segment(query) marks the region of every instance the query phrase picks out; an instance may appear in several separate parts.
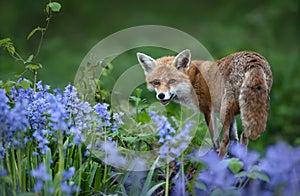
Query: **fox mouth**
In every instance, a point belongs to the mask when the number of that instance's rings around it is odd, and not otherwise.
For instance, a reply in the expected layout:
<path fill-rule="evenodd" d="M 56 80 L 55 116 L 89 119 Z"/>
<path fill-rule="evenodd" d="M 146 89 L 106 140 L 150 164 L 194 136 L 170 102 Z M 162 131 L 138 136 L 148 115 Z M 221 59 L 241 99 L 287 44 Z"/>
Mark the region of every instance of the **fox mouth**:
<path fill-rule="evenodd" d="M 161 104 L 165 106 L 169 104 L 173 99 L 175 96 L 173 93 L 169 99 L 167 99 L 161 100 Z"/>

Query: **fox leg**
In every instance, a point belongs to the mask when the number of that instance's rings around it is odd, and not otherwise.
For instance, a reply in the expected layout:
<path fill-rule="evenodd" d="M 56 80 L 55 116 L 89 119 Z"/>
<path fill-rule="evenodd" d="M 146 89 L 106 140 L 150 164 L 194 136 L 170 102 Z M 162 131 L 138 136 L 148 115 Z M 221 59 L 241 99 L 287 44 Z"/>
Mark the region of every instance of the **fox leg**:
<path fill-rule="evenodd" d="M 231 121 L 229 132 L 230 130 L 230 140 L 233 141 L 238 141 L 237 127 L 236 120 L 237 119 L 233 118 L 232 123 Z"/>
<path fill-rule="evenodd" d="M 242 144 L 246 146 L 248 145 L 248 137 L 246 136 L 244 130 L 241 135 L 241 144 Z"/>
<path fill-rule="evenodd" d="M 222 143 L 221 141 L 219 156 L 222 157 L 226 154 L 227 150 L 227 147 L 230 140 L 230 126 L 232 122 L 234 119 L 234 112 L 232 109 L 234 108 L 232 103 L 234 102 L 229 100 L 231 100 L 232 99 L 224 98 L 223 98 L 221 107 L 220 116 L 223 127 L 222 129 L 223 133 Z M 228 95 L 227 97 L 229 97 Z"/>
<path fill-rule="evenodd" d="M 208 112 L 204 113 L 205 118 L 206 122 L 207 126 L 208 124 L 208 130 L 209 128 L 210 135 L 212 142 L 214 150 L 218 150 L 219 148 L 219 136 L 217 124 L 216 118 L 213 111 Z"/>

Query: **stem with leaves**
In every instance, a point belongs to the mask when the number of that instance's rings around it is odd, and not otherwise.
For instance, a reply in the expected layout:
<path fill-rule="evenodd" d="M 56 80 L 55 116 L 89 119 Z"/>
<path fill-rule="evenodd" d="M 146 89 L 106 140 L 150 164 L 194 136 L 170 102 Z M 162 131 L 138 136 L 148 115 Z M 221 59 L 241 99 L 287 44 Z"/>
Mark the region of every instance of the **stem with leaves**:
<path fill-rule="evenodd" d="M 32 72 L 34 81 L 33 86 L 34 91 L 36 91 L 37 76 L 38 70 L 38 69 L 42 68 L 42 65 L 37 60 L 42 46 L 46 31 L 47 31 L 51 20 L 53 16 L 53 12 L 59 12 L 61 8 L 61 5 L 57 2 L 53 2 L 49 0 L 46 6 L 45 10 L 47 15 L 46 18 L 46 23 L 45 27 L 39 27 L 39 26 L 35 28 L 28 34 L 27 39 L 29 39 L 37 32 L 41 32 L 41 36 L 36 50 L 35 54 L 31 54 L 25 61 L 21 56 L 16 50 L 10 38 L 1 39 L 0 42 L 0 47 L 4 47 L 13 58 L 17 61 L 21 61 L 25 66 L 26 70 L 16 77 L 20 78 L 28 70 Z"/>

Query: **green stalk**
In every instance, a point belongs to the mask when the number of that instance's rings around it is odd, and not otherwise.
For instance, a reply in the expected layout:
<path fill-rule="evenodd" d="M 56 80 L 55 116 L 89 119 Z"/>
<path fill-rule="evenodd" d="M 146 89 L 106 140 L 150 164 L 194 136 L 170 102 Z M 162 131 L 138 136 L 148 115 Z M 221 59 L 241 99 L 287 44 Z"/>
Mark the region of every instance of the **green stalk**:
<path fill-rule="evenodd" d="M 185 178 L 184 171 L 184 163 L 183 152 L 181 155 L 181 159 L 182 163 L 181 164 L 181 168 L 182 182 L 181 187 L 182 185 L 182 195 L 185 195 L 185 191 L 184 182 Z"/>
<path fill-rule="evenodd" d="M 12 160 L 10 163 L 8 160 L 8 164 L 12 163 L 10 164 L 12 164 L 11 173 L 12 171 L 13 185 L 13 191 L 17 192 L 17 186 L 16 188 L 17 182 L 17 176 L 16 176 L 18 172 L 18 168 L 17 167 L 15 155 L 14 150 L 13 148 L 10 148 L 11 156 Z"/>
<path fill-rule="evenodd" d="M 64 168 L 64 161 L 63 144 L 63 140 L 62 131 L 58 131 L 58 152 L 59 158 L 58 175 L 57 173 L 58 177 L 58 181 L 57 181 L 59 184 L 59 186 L 62 181 L 62 175 Z M 61 188 L 58 188 L 55 195 L 61 195 Z"/>
<path fill-rule="evenodd" d="M 169 167 L 168 156 L 167 158 L 167 164 L 166 173 L 166 177 L 165 192 L 165 196 L 168 196 L 169 190 Z"/>
<path fill-rule="evenodd" d="M 82 153 L 81 152 L 82 144 L 80 143 L 78 147 L 79 158 L 79 162 L 78 169 L 80 169 L 79 174 L 78 183 L 78 187 L 82 186 L 81 185 L 82 171 L 81 173 L 82 161 Z M 79 194 L 79 192 L 76 192 L 76 196 L 80 195 Z"/>
<path fill-rule="evenodd" d="M 105 161 L 104 167 L 104 171 L 103 180 L 102 181 L 104 185 L 106 181 L 107 169 L 107 165 Z M 104 142 L 105 144 L 107 140 L 106 131 L 106 126 L 104 129 Z M 105 159 L 103 160 L 107 160 L 107 153 L 105 153 Z"/>

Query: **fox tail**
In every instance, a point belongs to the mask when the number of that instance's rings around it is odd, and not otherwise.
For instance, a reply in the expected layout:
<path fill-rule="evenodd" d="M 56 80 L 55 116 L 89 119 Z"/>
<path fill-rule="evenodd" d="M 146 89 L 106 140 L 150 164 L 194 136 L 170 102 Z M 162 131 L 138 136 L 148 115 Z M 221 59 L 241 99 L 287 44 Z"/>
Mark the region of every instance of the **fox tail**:
<path fill-rule="evenodd" d="M 245 136 L 253 140 L 257 139 L 265 129 L 268 116 L 269 108 L 269 92 L 266 80 L 265 74 L 262 68 L 258 67 L 253 67 L 245 73 L 245 78 L 240 89 L 239 101 L 240 113 L 241 118 Z"/>

